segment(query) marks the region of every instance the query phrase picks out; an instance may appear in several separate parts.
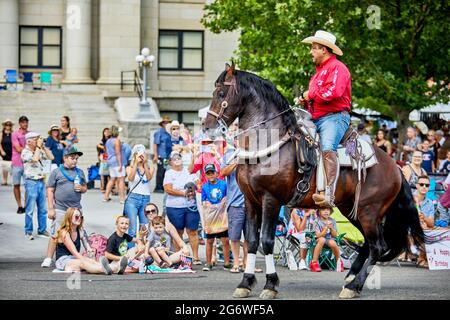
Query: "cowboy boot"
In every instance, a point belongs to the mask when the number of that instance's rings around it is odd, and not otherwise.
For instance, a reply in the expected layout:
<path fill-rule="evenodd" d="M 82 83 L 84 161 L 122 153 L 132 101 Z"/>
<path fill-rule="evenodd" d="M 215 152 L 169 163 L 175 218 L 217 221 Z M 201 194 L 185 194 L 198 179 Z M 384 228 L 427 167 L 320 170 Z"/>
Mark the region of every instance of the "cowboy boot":
<path fill-rule="evenodd" d="M 333 151 L 326 151 L 322 152 L 324 164 L 325 172 L 327 183 L 324 193 L 322 190 L 319 194 L 313 194 L 312 198 L 315 202 L 316 205 L 327 207 L 335 207 L 334 200 L 334 196 L 335 190 L 336 180 L 338 173 L 339 165 L 337 155 L 337 153 Z"/>

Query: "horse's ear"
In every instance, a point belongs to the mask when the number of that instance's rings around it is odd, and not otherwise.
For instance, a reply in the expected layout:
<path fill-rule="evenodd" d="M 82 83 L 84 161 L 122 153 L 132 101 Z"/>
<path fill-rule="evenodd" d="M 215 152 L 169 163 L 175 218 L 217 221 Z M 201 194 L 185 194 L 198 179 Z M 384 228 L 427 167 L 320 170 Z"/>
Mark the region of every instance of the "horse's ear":
<path fill-rule="evenodd" d="M 231 67 L 227 62 L 226 65 L 226 69 L 225 69 L 227 73 L 228 76 L 231 76 L 235 74 L 235 64 L 233 60 L 232 59 L 232 63 Z"/>

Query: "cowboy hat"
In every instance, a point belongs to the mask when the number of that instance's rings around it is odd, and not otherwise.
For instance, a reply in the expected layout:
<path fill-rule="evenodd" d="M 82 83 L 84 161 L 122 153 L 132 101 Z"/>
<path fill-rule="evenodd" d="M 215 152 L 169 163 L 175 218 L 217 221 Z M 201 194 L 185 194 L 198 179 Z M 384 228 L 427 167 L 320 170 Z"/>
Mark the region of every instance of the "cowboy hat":
<path fill-rule="evenodd" d="M 49 131 L 48 132 L 49 135 L 53 134 L 52 133 L 52 131 L 59 131 L 59 126 L 55 125 L 52 125 Z"/>
<path fill-rule="evenodd" d="M 170 132 L 172 128 L 180 128 L 180 123 L 176 120 L 174 120 L 166 126 L 166 131 Z"/>
<path fill-rule="evenodd" d="M 428 128 L 426 124 L 424 122 L 420 121 L 418 122 L 416 122 L 415 125 L 421 132 L 422 134 L 426 135 L 428 132 Z"/>
<path fill-rule="evenodd" d="M 317 30 L 314 36 L 308 37 L 302 40 L 302 43 L 310 43 L 308 44 L 317 43 L 326 46 L 332 49 L 333 53 L 342 56 L 343 54 L 342 50 L 335 44 L 336 40 L 336 37 L 332 34 L 328 32 L 321 30 Z"/>
<path fill-rule="evenodd" d="M 170 117 L 165 115 L 165 117 L 164 115 L 159 123 L 160 127 L 163 123 L 169 123 L 171 122 Z"/>

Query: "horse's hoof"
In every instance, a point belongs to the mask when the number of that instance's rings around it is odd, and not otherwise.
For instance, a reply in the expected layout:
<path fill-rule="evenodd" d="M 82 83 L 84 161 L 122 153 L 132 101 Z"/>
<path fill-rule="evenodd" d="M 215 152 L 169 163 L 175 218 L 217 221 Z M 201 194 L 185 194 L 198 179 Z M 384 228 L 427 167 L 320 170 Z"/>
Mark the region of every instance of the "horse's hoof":
<path fill-rule="evenodd" d="M 350 276 L 346 277 L 344 281 L 345 281 L 345 284 L 349 284 L 351 282 L 355 279 L 355 275 L 348 275 Z"/>
<path fill-rule="evenodd" d="M 250 296 L 251 290 L 244 288 L 236 288 L 233 294 L 233 298 L 246 298 Z"/>
<path fill-rule="evenodd" d="M 259 297 L 262 299 L 275 299 L 277 297 L 278 293 L 278 292 L 268 289 L 264 289 L 260 295 Z"/>
<path fill-rule="evenodd" d="M 345 288 L 344 287 L 339 296 L 340 299 L 352 299 L 356 297 L 359 297 L 359 295 L 356 291 Z"/>

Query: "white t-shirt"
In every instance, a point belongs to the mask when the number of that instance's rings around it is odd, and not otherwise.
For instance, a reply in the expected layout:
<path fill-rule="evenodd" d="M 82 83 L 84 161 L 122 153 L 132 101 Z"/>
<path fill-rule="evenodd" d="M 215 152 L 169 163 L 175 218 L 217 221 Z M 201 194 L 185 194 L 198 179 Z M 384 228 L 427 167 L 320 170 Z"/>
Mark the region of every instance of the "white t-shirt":
<path fill-rule="evenodd" d="M 182 171 L 176 171 L 172 169 L 167 170 L 164 178 L 163 185 L 172 184 L 174 190 L 178 190 L 179 191 L 184 190 L 185 185 L 190 182 L 194 182 L 197 180 L 197 176 L 194 174 L 190 174 L 186 168 L 183 168 Z M 175 196 L 168 194 L 166 202 L 166 207 L 179 208 L 183 208 L 192 206 L 196 203 L 189 203 L 186 198 L 187 197 L 181 196 Z"/>

